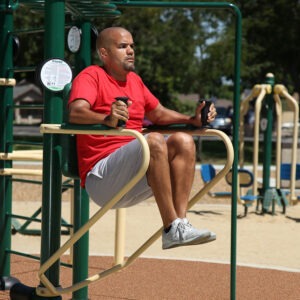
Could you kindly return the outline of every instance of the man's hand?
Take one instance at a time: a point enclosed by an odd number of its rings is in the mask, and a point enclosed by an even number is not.
[[[118,121],[119,120],[121,120],[125,122],[129,119],[129,115],[128,108],[132,103],[132,101],[128,101],[128,105],[126,105],[123,101],[119,100],[114,102],[113,102],[111,107],[111,111],[110,115],[105,118],[105,125],[106,125],[113,128],[117,127]]]
[[[206,122],[202,120],[201,115],[201,111],[204,109],[205,105],[205,100],[198,105],[196,109],[195,115],[196,116],[192,117],[192,124],[196,127],[200,127],[204,125],[202,124]],[[207,115],[207,121],[208,123],[213,122],[217,114],[216,109],[213,103],[211,103],[208,114]]]

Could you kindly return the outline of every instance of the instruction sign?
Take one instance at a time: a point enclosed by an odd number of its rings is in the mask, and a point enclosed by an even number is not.
[[[60,59],[51,59],[47,61],[46,61],[43,65],[40,72],[40,77],[41,81],[45,88],[54,92],[61,91],[63,90],[64,86],[72,81],[72,72],[71,68],[64,60]]]

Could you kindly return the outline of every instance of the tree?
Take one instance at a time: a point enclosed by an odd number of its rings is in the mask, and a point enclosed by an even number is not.
[[[28,7],[23,6],[14,12],[14,30],[19,32],[16,36],[19,41],[19,47],[17,55],[15,56],[14,63],[16,67],[23,68],[34,67],[41,63],[43,59],[44,55],[43,53],[44,49],[41,45],[43,45],[43,31],[36,33],[28,33],[29,30],[36,29],[43,30],[43,19],[44,19],[42,14],[33,13]],[[34,71],[30,72],[18,72],[15,76],[18,81],[24,78],[31,82],[35,81],[35,75]]]
[[[113,25],[119,25],[127,28],[133,33],[136,44],[137,58],[136,64],[138,73],[142,76],[145,82],[164,104],[175,109],[179,102],[173,100],[178,93],[197,93],[201,97],[208,97],[215,96],[223,98],[232,98],[232,86],[224,84],[224,81],[230,82],[233,78],[234,65],[235,17],[230,11],[205,9],[169,8],[146,8],[120,7],[122,14],[118,19],[112,20],[102,19],[92,20],[98,29]],[[275,0],[271,3],[267,0],[232,0],[240,9],[243,16],[242,43],[242,60],[241,77],[242,89],[252,87],[255,83],[263,81],[266,73],[273,72],[276,77],[276,81],[285,84],[290,91],[300,91],[300,58],[298,54],[300,50],[300,0]],[[25,38],[21,42],[21,51],[17,65],[34,65],[43,59],[43,35],[30,35],[30,38]],[[34,17],[23,9],[16,10],[15,28],[43,27],[43,16]],[[94,55],[94,63],[100,63]]]
[[[253,1],[245,0],[233,1],[241,10],[243,17],[243,60],[242,75],[243,83],[249,87],[250,83],[263,82],[266,73],[270,72],[274,73],[277,82],[282,83],[287,86],[290,92],[300,92],[300,58],[298,54],[300,53],[300,1],[296,0],[275,0],[271,3],[267,0]]]
[[[175,108],[186,109],[176,99],[176,93],[197,93],[202,97],[216,90],[220,83],[220,74],[224,73],[218,69],[218,61],[211,63],[207,50],[211,47],[209,41],[216,41],[221,32],[218,28],[220,21],[215,15],[201,9],[147,8],[122,8],[122,14],[120,18],[115,20],[98,19],[91,21],[100,29],[109,26],[118,25],[128,28],[133,34],[137,45],[136,49],[137,55],[137,71],[156,96],[168,107]],[[20,42],[23,50],[17,64],[20,62],[24,65],[35,65],[43,60],[42,35],[31,35]],[[15,22],[15,27],[27,28],[36,27],[39,22],[43,27],[43,18],[33,18],[29,10],[25,14],[19,10],[16,15]],[[98,58],[94,54],[94,63],[99,63]]]

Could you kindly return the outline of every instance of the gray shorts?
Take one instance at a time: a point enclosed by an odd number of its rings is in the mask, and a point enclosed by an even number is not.
[[[142,162],[142,151],[140,143],[136,140],[135,140],[120,148],[105,158],[99,161],[87,175],[85,187],[87,192],[94,202],[95,202],[100,206],[106,205],[105,204],[114,197],[117,193],[138,171]],[[121,198],[113,208],[127,207],[132,206],[147,199],[153,195],[152,190],[148,184],[146,176],[145,174],[142,179],[125,195]]]

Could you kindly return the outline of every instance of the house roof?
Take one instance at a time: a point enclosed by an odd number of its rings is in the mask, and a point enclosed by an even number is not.
[[[42,102],[43,100],[41,89],[36,85],[32,83],[28,83],[27,81],[23,80],[22,80],[14,87],[13,92],[13,98],[15,102],[21,101],[25,101],[34,102],[32,101],[38,102]]]

